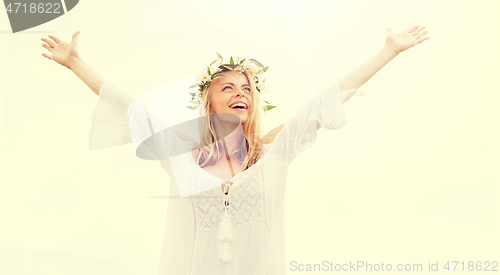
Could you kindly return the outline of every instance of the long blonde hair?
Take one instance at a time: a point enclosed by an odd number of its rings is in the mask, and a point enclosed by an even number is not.
[[[261,153],[261,138],[262,126],[261,122],[262,112],[260,92],[256,89],[254,80],[250,72],[246,71],[241,72],[247,77],[251,90],[251,98],[250,111],[246,122],[243,126],[244,139],[243,136],[238,142],[237,151],[233,152],[227,152],[231,155],[235,152],[238,160],[242,161],[242,169],[247,169],[256,163],[260,157]],[[213,110],[210,105],[212,94],[211,84],[206,86],[202,93],[202,103],[200,106],[199,116],[207,118],[207,123],[199,123],[200,143],[191,151],[198,164],[202,167],[213,165],[217,162],[226,155],[222,147],[221,141],[216,142],[217,138],[215,132],[211,114]],[[242,146],[245,142],[246,146]]]

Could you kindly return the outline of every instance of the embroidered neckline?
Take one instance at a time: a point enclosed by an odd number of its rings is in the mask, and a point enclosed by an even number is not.
[[[187,156],[189,160],[194,166],[196,170],[200,171],[220,183],[225,184],[223,180],[218,177],[217,177],[200,167],[200,165],[196,162],[192,156],[188,154]],[[263,158],[261,157],[255,164],[243,171],[237,174],[228,181],[233,183],[229,189],[230,190],[236,185],[237,181],[234,181],[237,179],[241,177],[248,172],[253,169],[256,169],[252,167],[254,167],[262,163]],[[220,185],[218,185],[218,192],[223,195],[224,195],[224,191],[222,190]]]
[[[275,144],[278,137],[282,134],[285,127],[286,127],[286,123],[281,129],[276,135],[276,136],[271,143],[265,144],[262,145],[264,155],[261,154],[260,158],[255,164],[243,171],[237,174],[228,181],[233,183],[229,189],[232,189],[236,184],[235,180],[236,180],[243,176],[247,171],[251,170],[256,166],[263,161],[264,158],[271,149]],[[215,176],[202,168],[196,161],[190,153],[185,155],[188,159],[188,162],[194,165],[195,169],[205,174],[213,180],[218,181],[218,193],[224,196],[224,192],[219,184],[219,183],[226,184],[223,180]],[[177,135],[174,135],[179,141],[192,144],[196,144],[193,142],[180,139]]]

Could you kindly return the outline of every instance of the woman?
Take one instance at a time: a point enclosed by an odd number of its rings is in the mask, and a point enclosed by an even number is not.
[[[199,116],[206,115],[207,123],[199,144],[176,138],[168,141],[174,146],[183,147],[187,142],[194,153],[180,160],[177,167],[167,157],[159,162],[171,176],[170,195],[180,195],[184,186],[173,176],[183,169],[190,175],[187,186],[209,185],[218,187],[190,193],[186,198],[170,199],[168,208],[166,229],[158,274],[286,274],[284,234],[284,198],[287,170],[292,160],[302,151],[313,146],[318,128],[338,129],[346,125],[342,105],[355,94],[363,94],[358,88],[398,54],[426,40],[424,27],[414,26],[406,31],[394,34],[388,27],[385,46],[375,56],[319,94],[283,124],[263,136],[260,133],[260,111],[263,103],[259,92],[263,81],[259,77],[265,69],[261,66],[251,69],[251,65],[243,66],[243,58],[223,65],[221,56],[209,72],[197,80],[197,101],[191,102],[201,106]],[[77,31],[73,36],[71,43],[65,43],[53,36],[49,36],[52,40],[42,38],[43,46],[53,55],[41,54],[70,69],[90,87],[100,98],[93,114],[90,141],[90,148],[94,149],[129,143],[133,134],[129,126],[128,108],[133,100],[87,66],[77,55]],[[166,143],[158,137],[146,145],[153,149]],[[237,117],[242,127],[235,127],[231,117]],[[241,107],[235,109],[235,102]],[[231,173],[227,173],[229,164]]]

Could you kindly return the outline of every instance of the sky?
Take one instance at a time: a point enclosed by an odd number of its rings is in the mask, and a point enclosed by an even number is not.
[[[286,190],[286,255],[288,272],[292,273],[292,262],[305,265],[327,261],[340,264],[358,260],[373,263],[422,264],[425,273],[430,263],[439,263],[440,271],[447,261],[491,261],[499,259],[499,178],[495,170],[498,163],[498,112],[499,92],[495,80],[499,72],[499,1],[363,1],[106,1],[86,0],[64,16],[22,32],[12,33],[6,12],[0,14],[0,143],[0,274],[156,274],[165,228],[169,178],[156,162],[138,159],[129,145],[93,150],[88,147],[90,119],[98,98],[71,70],[43,57],[42,38],[51,34],[68,43],[73,33],[79,30],[78,44],[80,56],[91,68],[134,98],[171,81],[197,74],[219,54],[255,58],[268,67],[266,100],[278,106],[265,115],[264,128],[268,131],[283,123],[325,87],[330,86],[380,51],[385,43],[386,27],[398,33],[416,25],[425,26],[430,39],[401,53],[361,87],[366,95],[352,98],[343,105],[348,124],[337,130],[319,129],[315,146],[302,153],[289,171]],[[186,94],[172,98],[184,106]]]

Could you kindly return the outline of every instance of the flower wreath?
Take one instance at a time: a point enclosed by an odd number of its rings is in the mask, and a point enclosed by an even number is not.
[[[190,102],[192,105],[187,107],[192,110],[195,110],[201,103],[202,93],[204,89],[212,83],[212,81],[219,77],[224,76],[220,73],[235,70],[242,72],[247,71],[251,73],[255,82],[256,89],[260,92],[267,91],[265,85],[265,79],[261,77],[268,69],[270,67],[264,67],[261,63],[254,59],[247,59],[239,57],[232,58],[231,56],[229,64],[223,64],[223,59],[220,54],[216,53],[218,55],[218,59],[212,62],[207,68],[201,72],[197,79],[197,83],[191,86],[190,88],[198,87],[198,91],[194,93],[190,93],[192,97]],[[266,103],[263,107],[263,111],[266,112],[276,107],[277,106],[271,105],[268,101],[262,100]]]

